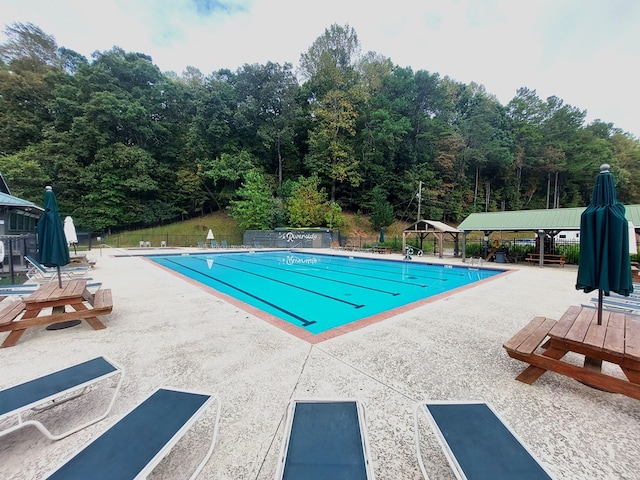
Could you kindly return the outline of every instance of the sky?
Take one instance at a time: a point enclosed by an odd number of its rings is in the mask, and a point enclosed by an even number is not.
[[[3,29],[14,22],[32,23],[54,37],[59,45],[83,54],[89,59],[94,51],[105,51],[117,46],[127,51],[146,53],[161,70],[182,73],[187,66],[197,67],[205,75],[222,68],[234,70],[245,64],[290,63],[297,66],[301,55],[333,24],[351,26],[357,33],[363,53],[373,51],[388,58],[396,65],[438,74],[466,84],[473,82],[482,85],[505,106],[522,86],[535,91],[542,100],[554,95],[568,104],[587,111],[587,123],[599,119],[640,138],[640,104],[638,97],[640,74],[640,3],[636,0],[394,0],[390,2],[349,0],[147,0],[0,0],[0,25]]]

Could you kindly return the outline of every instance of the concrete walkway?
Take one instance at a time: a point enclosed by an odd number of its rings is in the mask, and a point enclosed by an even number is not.
[[[113,291],[114,311],[104,319],[106,330],[95,331],[85,324],[66,330],[29,329],[16,346],[0,350],[0,389],[101,354],[125,367],[124,386],[108,418],[58,442],[50,442],[33,427],[0,438],[0,479],[39,479],[118,419],[160,385],[217,393],[223,402],[217,447],[199,479],[260,480],[273,479],[282,439],[283,415],[291,397],[357,397],[363,401],[376,478],[421,480],[414,450],[413,408],[418,399],[457,400],[489,401],[556,479],[638,479],[640,474],[640,401],[596,390],[549,371],[531,386],[514,380],[525,365],[508,357],[501,345],[535,315],[557,318],[570,306],[588,301],[591,296],[575,290],[576,267],[538,267],[501,265],[515,272],[338,337],[312,345],[211,294],[209,290],[162,269],[143,258],[123,255],[123,250],[105,249],[88,253],[98,262],[91,276]],[[148,478],[188,478],[192,457],[205,449],[204,433],[196,428]],[[426,423],[421,426],[430,479],[455,479]],[[73,411],[53,416],[53,423],[65,424]],[[433,256],[412,260],[438,262]],[[446,263],[461,263],[457,259],[445,258]],[[400,255],[383,257],[401,259]]]

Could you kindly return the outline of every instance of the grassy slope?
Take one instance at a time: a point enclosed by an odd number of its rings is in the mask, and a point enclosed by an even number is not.
[[[156,246],[167,237],[183,237],[186,241],[180,243],[195,245],[198,241],[204,241],[208,230],[212,229],[216,239],[224,239],[231,245],[238,245],[242,243],[242,230],[237,225],[233,218],[222,212],[216,212],[208,215],[166,225],[126,232],[120,235],[113,235],[104,243],[120,246],[135,246],[140,241],[151,241],[152,245]],[[343,236],[352,237],[360,237],[367,242],[375,242],[379,237],[379,232],[373,231],[367,216],[346,212],[342,212],[346,225],[340,231]],[[397,221],[385,230],[385,236],[391,239],[395,237],[402,238],[402,231],[409,223]]]

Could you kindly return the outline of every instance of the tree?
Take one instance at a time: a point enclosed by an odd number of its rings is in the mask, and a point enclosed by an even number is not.
[[[378,230],[382,229],[392,224],[394,220],[393,208],[391,204],[388,202],[386,192],[379,186],[373,189],[372,194],[370,221],[373,229]]]
[[[342,92],[335,90],[325,95],[321,104],[317,105],[314,111],[315,126],[309,133],[309,148],[310,152],[305,161],[310,170],[314,173],[328,178],[331,184],[331,200],[335,202],[336,187],[338,183],[347,182],[353,186],[358,186],[362,179],[358,168],[359,162],[355,157],[350,139],[355,136],[355,121],[357,114],[352,105]]]
[[[244,181],[236,193],[236,199],[232,200],[229,207],[231,214],[241,228],[248,229],[268,229],[272,227],[271,223],[272,215],[273,198],[271,189],[268,185],[263,174],[256,170],[252,170],[246,173]]]
[[[324,30],[324,34],[317,38],[306,52],[300,56],[300,72],[303,78],[311,83],[314,97],[320,98],[329,91],[335,89],[345,91],[354,85],[357,77],[356,68],[359,60],[360,44],[355,30],[348,25],[342,26],[333,23],[329,28]]]
[[[58,48],[54,37],[45,33],[38,27],[31,23],[20,23],[16,22],[4,29],[7,40],[4,44],[0,45],[0,58],[14,70],[25,71],[41,74],[51,68],[61,68],[62,63],[58,55]]]
[[[325,224],[327,214],[330,208],[327,198],[326,191],[320,187],[320,182],[318,176],[312,175],[310,178],[300,177],[297,182],[293,187],[291,195],[287,200],[287,207],[290,225],[288,226],[295,227],[310,227],[321,226]]]
[[[206,190],[210,196],[216,203],[219,209],[224,208],[233,197],[239,184],[244,179],[244,175],[256,168],[256,159],[248,152],[243,150],[238,153],[223,153],[220,157],[213,160],[205,160],[198,164],[198,174],[202,180]]]
[[[236,74],[235,85],[240,101],[234,117],[238,126],[242,131],[244,148],[252,148],[252,152],[258,157],[275,158],[276,162],[275,168],[270,164],[264,164],[265,169],[269,171],[277,171],[278,185],[283,183],[283,166],[286,153],[297,155],[293,141],[295,136],[295,125],[300,119],[302,112],[296,97],[299,87],[296,79],[292,72],[291,64],[280,65],[269,62],[265,65],[244,65]]]

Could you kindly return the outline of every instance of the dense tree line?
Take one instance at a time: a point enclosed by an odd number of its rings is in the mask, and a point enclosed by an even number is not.
[[[586,112],[553,97],[541,100],[533,89],[521,88],[507,105],[502,105],[480,85],[460,83],[440,74],[394,65],[391,60],[373,52],[362,54],[356,33],[350,26],[331,25],[301,56],[298,73],[288,64],[245,65],[235,71],[221,70],[206,75],[191,66],[181,74],[160,71],[148,55],[118,49],[94,53],[90,61],[76,52],[58,46],[54,38],[30,23],[6,26],[7,41],[0,46],[0,169],[15,195],[41,204],[44,185],[53,185],[62,209],[72,215],[81,228],[97,230],[156,223],[227,208],[248,228],[338,223],[340,208],[375,214],[378,223],[388,221],[390,210],[398,219],[415,220],[418,185],[422,181],[421,216],[455,223],[471,212],[579,206],[587,205],[599,164],[610,163],[618,184],[618,198],[625,203],[640,203],[640,144],[635,137],[599,120],[585,125]]]

